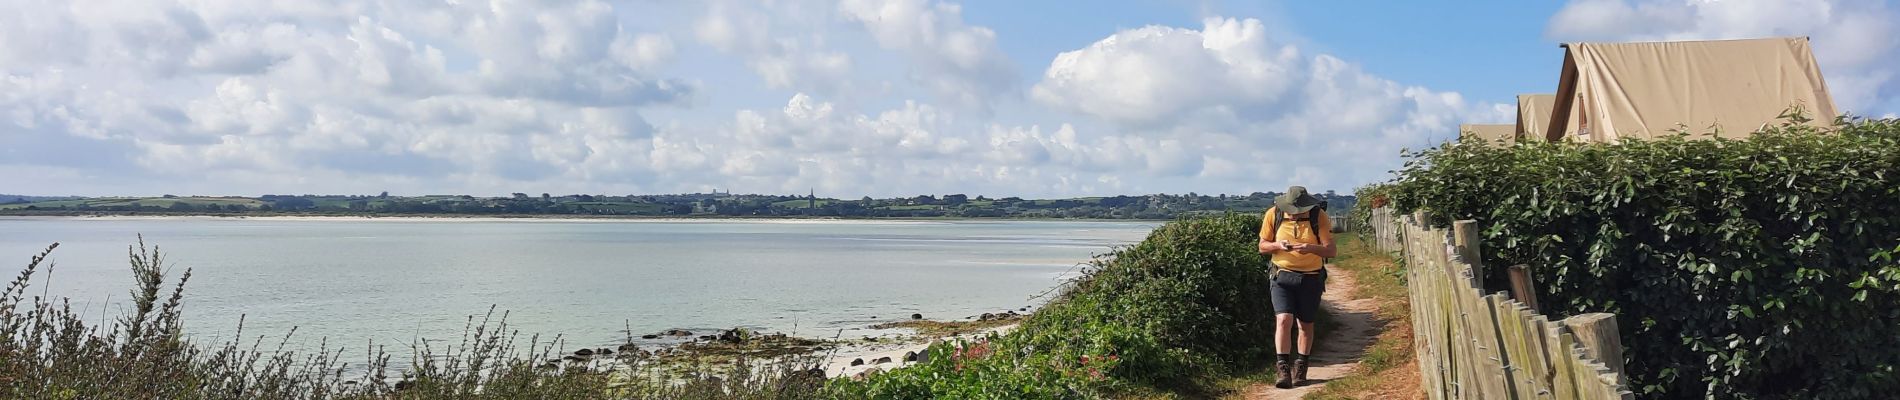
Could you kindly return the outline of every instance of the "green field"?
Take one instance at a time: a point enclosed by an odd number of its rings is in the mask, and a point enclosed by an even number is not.
[[[23,209],[29,206],[34,206],[41,208],[109,207],[118,206],[147,207],[170,207],[178,203],[189,204],[193,206],[214,205],[224,206],[233,205],[239,205],[254,208],[267,204],[260,200],[244,198],[202,197],[182,197],[172,198],[154,197],[152,198],[98,198],[50,201],[18,204],[0,205],[0,210],[11,209]]]

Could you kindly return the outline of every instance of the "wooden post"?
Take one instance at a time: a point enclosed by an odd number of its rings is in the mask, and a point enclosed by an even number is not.
[[[1619,384],[1627,384],[1627,379],[1624,375],[1623,350],[1614,313],[1590,313],[1571,317],[1561,321],[1576,337],[1585,354],[1606,366],[1609,370],[1618,375]]]
[[[1534,290],[1534,282],[1528,271],[1528,266],[1522,264],[1509,267],[1508,271],[1513,299],[1525,305],[1534,313],[1541,313]]]
[[[1453,223],[1453,232],[1456,246],[1458,250],[1458,256],[1470,266],[1470,276],[1464,277],[1471,281],[1472,287],[1477,288],[1482,292],[1483,286],[1484,268],[1481,261],[1479,230],[1475,220],[1460,220]]]

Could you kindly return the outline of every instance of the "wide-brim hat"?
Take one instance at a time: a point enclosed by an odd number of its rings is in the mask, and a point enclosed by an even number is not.
[[[1322,201],[1308,193],[1307,189],[1302,186],[1291,186],[1286,193],[1280,195],[1275,198],[1275,207],[1279,212],[1288,213],[1305,213],[1320,205]]]

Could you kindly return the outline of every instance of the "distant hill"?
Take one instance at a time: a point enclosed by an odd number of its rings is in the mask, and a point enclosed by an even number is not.
[[[68,200],[81,198],[74,196],[34,196],[6,194],[0,194],[0,204],[23,203],[45,201]]]
[[[1276,193],[1254,193],[1243,195],[1161,194],[1053,199],[994,198],[956,194],[875,199],[868,197],[857,199],[817,198],[807,195],[710,194],[616,195],[571,194],[559,196],[518,193],[505,197],[480,197],[461,195],[404,196],[375,195],[268,195],[258,196],[64,197],[16,196],[0,197],[0,215],[51,215],[145,213],[225,215],[317,214],[365,215],[594,215],[703,217],[754,217],[793,216],[868,218],[1039,218],[1126,219],[1171,219],[1189,215],[1233,212],[1258,213],[1270,206]],[[1315,195],[1330,204],[1330,213],[1339,216],[1349,214],[1357,198],[1328,192]]]

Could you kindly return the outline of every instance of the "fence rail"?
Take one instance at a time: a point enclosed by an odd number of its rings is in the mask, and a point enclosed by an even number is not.
[[[1553,321],[1505,292],[1485,295],[1482,286],[1483,271],[1475,228],[1471,221],[1460,221],[1452,230],[1433,229],[1423,224],[1425,215],[1393,215],[1389,209],[1374,209],[1367,220],[1375,246],[1384,251],[1400,253],[1404,259],[1412,308],[1415,345],[1424,390],[1430,399],[1634,399],[1621,373],[1622,355],[1614,315],[1605,313],[1586,314]]]

